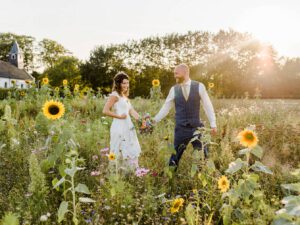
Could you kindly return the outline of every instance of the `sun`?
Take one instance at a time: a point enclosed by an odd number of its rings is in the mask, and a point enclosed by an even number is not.
[[[262,41],[272,45],[280,52],[285,52],[289,50],[291,41],[296,37],[300,37],[300,31],[294,26],[296,21],[299,19],[295,11],[292,9],[280,6],[272,5],[267,5],[259,7],[253,8],[243,13],[236,23],[236,28],[241,31],[249,32],[256,38]]]

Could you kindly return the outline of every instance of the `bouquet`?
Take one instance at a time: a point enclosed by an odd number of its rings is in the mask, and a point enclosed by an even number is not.
[[[153,122],[149,114],[147,113],[142,117],[140,118],[138,122],[139,126],[139,130],[141,134],[151,134],[153,131]]]

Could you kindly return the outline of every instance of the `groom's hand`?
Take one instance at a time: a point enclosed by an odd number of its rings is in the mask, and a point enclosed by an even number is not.
[[[217,134],[217,128],[215,127],[216,128],[211,128],[211,135],[214,136]]]

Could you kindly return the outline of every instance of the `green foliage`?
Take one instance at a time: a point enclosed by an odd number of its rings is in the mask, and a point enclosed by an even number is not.
[[[12,90],[8,89],[0,88],[0,100],[2,100],[8,98],[9,94],[9,92]]]
[[[27,156],[28,152],[20,147],[22,143],[16,128],[17,124],[17,120],[13,116],[12,110],[10,106],[5,104],[4,113],[0,121],[2,129],[0,128],[1,135],[0,136],[1,149],[0,154],[1,168],[6,168],[0,170],[1,193],[5,197],[7,201],[3,201],[0,207],[0,211],[5,210],[16,210],[16,206],[17,207],[21,205],[22,194],[24,194],[24,188],[26,185],[28,179],[26,175],[27,175]]]
[[[59,59],[60,57],[65,56],[68,52],[68,50],[63,46],[55,41],[48,39],[44,39],[39,42],[40,51],[39,55],[44,65],[48,68],[50,68],[54,66]]]
[[[6,213],[1,222],[1,225],[19,225],[19,220],[17,215],[11,212],[7,212],[9,213]]]
[[[62,56],[60,57],[55,59],[55,62],[47,69],[43,73],[40,78],[43,77],[47,76],[49,79],[49,83],[54,87],[61,87],[63,86],[62,82],[64,79],[68,80],[68,86],[72,87],[72,90],[75,84],[79,84],[81,79],[81,77],[79,67],[79,60],[74,57],[70,56]]]
[[[67,199],[67,195],[69,192],[72,196],[71,201],[62,201],[60,204],[58,211],[58,223],[62,222],[64,218],[66,213],[71,212],[72,214],[72,220],[75,225],[79,224],[79,220],[77,216],[78,211],[80,207],[80,203],[92,203],[96,202],[92,199],[87,197],[81,197],[77,198],[76,194],[87,194],[87,195],[91,194],[88,188],[85,184],[78,183],[76,187],[75,180],[75,176],[78,171],[84,170],[84,167],[78,167],[78,164],[83,160],[78,158],[78,154],[76,150],[72,150],[67,153],[66,163],[68,166],[64,170],[65,175],[58,182],[56,178],[56,180],[53,184],[53,190],[64,184],[64,190],[63,194]],[[72,211],[68,209],[69,202],[71,203],[72,207]]]
[[[192,194],[188,200],[188,204],[185,210],[185,217],[188,224],[191,225],[210,224],[213,220],[213,216],[217,213],[215,209],[220,207],[219,202],[220,196],[215,192],[219,192],[216,188],[216,181],[215,177],[217,176],[218,172],[215,167],[214,163],[211,159],[204,162],[199,158],[201,165],[201,172],[198,173],[197,180],[195,180],[193,184],[194,186],[192,192]]]
[[[253,155],[260,159],[262,158],[263,153],[263,149],[258,145],[253,148],[247,148],[239,151],[239,155],[244,155],[246,159],[244,162],[241,158],[239,158],[229,164],[229,168],[225,172],[232,175],[237,173],[236,182],[234,182],[229,192],[223,194],[224,202],[222,208],[222,216],[224,225],[231,224],[234,222],[240,224],[268,224],[274,216],[274,210],[266,201],[266,196],[259,183],[259,175],[251,171],[253,171],[273,175],[273,172],[259,161],[255,161],[254,165],[250,165],[250,156]],[[240,171],[243,170],[243,173],[239,176]]]
[[[37,115],[36,120],[36,122],[35,127],[36,131],[40,133],[42,135],[46,135],[44,136],[48,135],[48,128],[49,122],[45,116],[44,116],[42,112],[41,112]]]
[[[102,46],[91,52],[90,59],[85,63],[80,66],[80,70],[82,75],[82,79],[85,84],[91,85],[93,89],[97,89],[97,87],[101,87],[102,91],[106,94],[111,91],[112,83],[113,78],[117,72],[126,69],[122,66],[122,62],[114,56],[116,48],[112,46],[107,48]],[[130,76],[130,80],[134,81],[134,77]]]
[[[239,224],[268,224],[271,220],[274,215],[274,210],[271,206],[266,203],[266,199],[263,191],[260,191],[261,187],[258,182],[259,176],[256,174],[252,174],[248,175],[244,174],[242,179],[240,179],[234,184],[232,189],[227,193],[223,194],[223,198],[228,198],[228,203],[223,204],[222,208],[223,222],[225,224],[231,224],[235,222]]]
[[[175,82],[172,71],[174,67],[180,63],[186,63],[190,66],[191,72],[191,78],[203,82],[206,86],[209,82],[213,82],[215,86],[212,91],[216,97],[244,97],[246,92],[249,98],[298,98],[300,94],[298,86],[300,85],[297,73],[300,67],[300,62],[299,58],[287,59],[282,68],[275,51],[272,46],[261,43],[250,35],[246,33],[242,33],[232,30],[221,30],[216,33],[203,32],[199,31],[182,34],[175,33],[159,37],[150,37],[138,41],[133,40],[123,44],[118,44],[107,46],[100,46],[96,48],[92,52],[89,60],[81,65],[81,72],[84,82],[91,85],[95,90],[99,85],[103,90],[104,95],[110,92],[112,78],[118,71],[123,70],[129,74],[131,83],[131,95],[136,96],[149,97],[149,87],[153,78],[158,79],[162,81],[161,92],[166,96],[170,88]]]
[[[153,86],[150,90],[150,99],[153,101],[159,101],[161,98],[162,97],[161,88],[160,86]]]
[[[46,185],[46,181],[45,176],[42,172],[38,162],[38,160],[35,154],[31,154],[29,160],[29,173],[31,182],[30,183],[28,189],[29,194],[30,192],[30,196],[28,200],[28,211],[29,215],[32,219],[31,220],[32,223],[37,223],[39,220],[41,215],[42,215],[47,212],[47,201],[48,189]]]
[[[161,92],[166,96],[170,88],[175,82],[172,69],[181,62],[189,65],[192,79],[202,82],[206,85],[212,81],[215,86],[210,91],[215,97],[262,98],[299,98],[300,94],[299,90],[300,82],[298,74],[300,63],[300,58],[280,58],[272,46],[262,43],[247,33],[242,33],[229,29],[213,33],[200,31],[190,32],[183,34],[174,33],[163,36],[150,37],[139,40],[132,40],[122,44],[113,44],[108,46],[100,45],[91,52],[89,60],[80,64],[76,58],[70,56],[69,52],[65,47],[53,40],[45,39],[37,43],[34,37],[9,33],[0,33],[0,59],[6,61],[8,53],[11,47],[13,40],[17,40],[24,53],[25,68],[33,74],[37,79],[48,76],[52,85],[60,86],[63,79],[68,79],[71,87],[82,78],[83,86],[89,86],[96,90],[100,88],[102,93],[106,95],[111,92],[112,80],[117,72],[124,71],[129,74],[131,85],[131,96],[150,97],[151,80],[155,78],[161,80]],[[34,70],[42,65],[33,65],[33,62],[41,62],[46,70],[40,75]],[[33,54],[35,45],[38,45],[37,54]],[[0,99],[7,96],[0,91]]]
[[[259,100],[241,99],[221,100],[213,99],[219,131],[216,137],[211,137],[208,128],[204,133],[201,140],[206,143],[215,142],[209,146],[209,160],[204,160],[199,151],[193,151],[191,145],[187,147],[176,173],[167,167],[170,156],[174,151],[173,145],[174,111],[164,120],[157,124],[153,133],[147,135],[137,134],[143,151],[139,159],[139,166],[150,169],[149,173],[143,177],[136,177],[134,172],[126,173],[121,170],[116,174],[114,165],[111,173],[106,153],[101,150],[109,145],[109,129],[112,119],[101,114],[106,99],[93,97],[92,92],[85,96],[78,95],[65,98],[55,97],[64,103],[66,110],[64,117],[56,121],[49,120],[40,112],[45,100],[49,98],[54,89],[50,86],[43,86],[41,90],[29,89],[25,99],[8,98],[0,102],[0,181],[1,185],[0,198],[0,218],[4,217],[5,212],[12,211],[18,215],[20,222],[29,224],[42,223],[41,219],[47,218],[46,224],[57,223],[58,217],[64,224],[72,223],[74,210],[73,199],[75,199],[76,218],[73,222],[101,224],[179,224],[184,223],[193,224],[217,224],[227,220],[229,224],[235,223],[262,224],[271,223],[275,216],[274,212],[281,208],[279,200],[286,196],[292,195],[297,196],[297,192],[280,188],[280,184],[300,182],[296,178],[285,175],[285,171],[298,164],[298,128],[295,120],[299,105],[298,101]],[[235,138],[238,132],[250,124],[255,124],[261,148],[240,150]],[[140,98],[130,100],[139,113],[147,112],[151,115],[155,115],[163,104],[163,100],[152,101]],[[36,222],[33,221],[34,212],[29,207],[35,191],[29,191],[27,187],[38,190],[43,185],[56,187],[47,191],[46,198],[37,199],[37,204],[43,204],[42,199],[46,199],[48,207],[36,209]],[[218,179],[229,167],[230,161],[242,166],[228,174],[231,189],[222,197],[218,187]],[[168,201],[177,197],[181,196],[185,201],[178,213],[171,214]],[[29,164],[31,153],[37,157],[38,163]],[[71,161],[79,155],[85,159],[78,158],[75,170]],[[44,181],[31,179],[31,176],[38,177],[44,173]],[[297,206],[297,199],[288,203]],[[297,188],[297,184],[282,187]],[[202,111],[201,118],[208,124]],[[74,175],[74,186],[72,180],[70,175]],[[74,148],[76,153],[69,154]],[[295,216],[291,219],[295,223]],[[270,169],[274,174],[270,175]],[[290,219],[280,218],[286,221]],[[34,181],[36,185],[30,184]]]
[[[285,184],[281,185],[289,194],[293,194],[286,197],[281,200],[281,202],[284,206],[283,208],[278,211],[277,210],[277,215],[274,220],[272,224],[273,225],[282,225],[286,224],[295,225],[300,224],[300,174],[300,170],[299,168],[291,172],[291,175],[295,176],[298,181],[297,183]]]

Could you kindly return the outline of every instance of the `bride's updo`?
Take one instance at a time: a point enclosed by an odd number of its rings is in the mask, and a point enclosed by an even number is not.
[[[128,90],[124,93],[122,93],[122,89],[121,85],[124,79],[125,79],[129,80],[129,76],[124,72],[118,72],[115,76],[113,80],[114,82],[113,81],[113,86],[112,90],[115,91],[121,96],[124,94],[126,96],[130,95],[129,94],[129,87]]]

